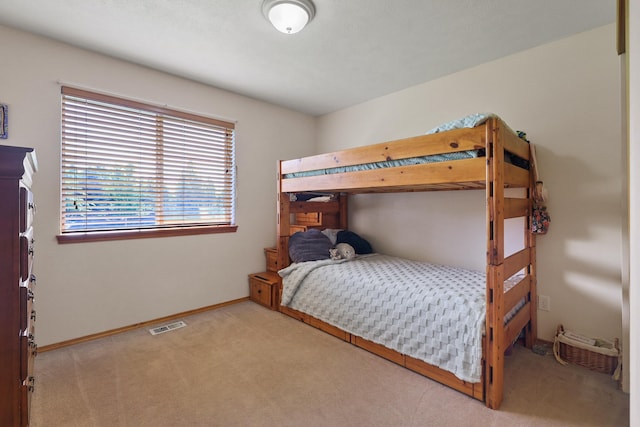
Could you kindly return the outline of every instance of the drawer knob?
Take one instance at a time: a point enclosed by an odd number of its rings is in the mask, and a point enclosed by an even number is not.
[[[28,379],[28,390],[29,392],[33,392],[35,389],[35,377],[31,376]]]
[[[32,310],[30,316],[31,320],[36,321],[36,311],[34,310]]]
[[[27,299],[30,300],[35,301],[35,297],[34,293],[30,288],[28,291]]]

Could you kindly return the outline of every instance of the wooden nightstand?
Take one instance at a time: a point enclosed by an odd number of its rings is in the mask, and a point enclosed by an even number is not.
[[[256,273],[249,275],[250,299],[273,310],[278,310],[279,304],[279,275],[271,270],[266,272]]]

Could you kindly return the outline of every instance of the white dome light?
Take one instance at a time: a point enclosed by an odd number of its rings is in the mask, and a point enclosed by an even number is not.
[[[298,32],[303,29],[306,25],[315,15],[315,9],[313,3],[308,0],[265,0],[262,7],[263,13],[276,29],[281,32],[287,34],[293,34]]]

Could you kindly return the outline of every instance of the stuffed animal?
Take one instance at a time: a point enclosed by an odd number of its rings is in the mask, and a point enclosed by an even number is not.
[[[331,259],[335,260],[344,259],[349,260],[355,258],[356,254],[354,248],[350,245],[346,243],[338,243],[335,247],[329,250]]]

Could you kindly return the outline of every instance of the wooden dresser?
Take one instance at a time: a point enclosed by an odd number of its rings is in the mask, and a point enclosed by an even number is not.
[[[36,317],[33,303],[36,279],[32,270],[34,237],[33,232],[33,221],[35,206],[31,189],[32,177],[37,168],[36,158],[33,149],[4,146],[0,146],[0,354],[0,427],[27,426],[29,423],[29,410],[31,397],[35,384],[35,378],[33,372],[33,362],[37,349],[34,338]]]

